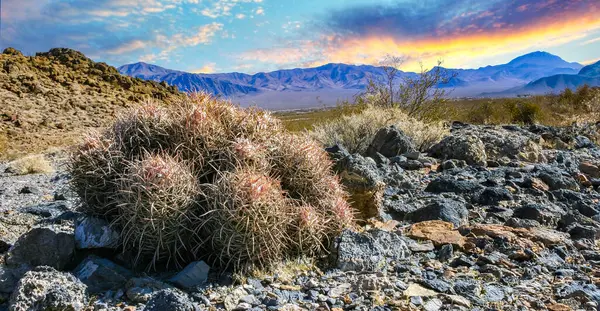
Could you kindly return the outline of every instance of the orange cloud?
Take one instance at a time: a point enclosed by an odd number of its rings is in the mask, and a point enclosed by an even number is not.
[[[328,39],[332,44],[326,44],[326,48],[323,52],[323,59],[321,63],[330,62],[361,63],[375,64],[386,54],[404,55],[408,60],[403,67],[406,71],[419,69],[419,62],[422,61],[426,67],[434,65],[438,59],[444,60],[444,66],[459,68],[472,66],[473,59],[490,57],[525,50],[546,48],[559,45],[583,38],[589,33],[600,28],[600,19],[598,10],[591,10],[587,15],[581,16],[554,18],[547,18],[540,20],[534,25],[514,29],[509,26],[496,29],[492,32],[484,32],[472,31],[455,35],[449,34],[443,38],[429,38],[405,40],[391,36],[385,36],[373,35],[366,37]]]
[[[203,73],[207,74],[216,72],[216,63],[212,62],[214,63],[209,63],[200,68],[189,71],[192,73]]]

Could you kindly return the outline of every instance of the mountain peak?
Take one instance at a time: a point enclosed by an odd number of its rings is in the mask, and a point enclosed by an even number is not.
[[[580,70],[579,75],[589,77],[600,77],[600,61],[597,62],[584,67]]]
[[[509,62],[508,64],[514,66],[518,66],[526,64],[529,65],[558,65],[563,64],[567,67],[570,67],[571,64],[565,61],[558,56],[542,51],[537,51],[535,52],[529,53],[518,57]]]

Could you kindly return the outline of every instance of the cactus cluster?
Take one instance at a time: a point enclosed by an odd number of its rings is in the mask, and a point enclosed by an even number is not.
[[[86,213],[110,220],[121,232],[123,251],[133,251],[135,264],[153,268],[168,265],[182,265],[191,260],[203,259],[224,267],[266,266],[274,261],[300,255],[316,255],[326,250],[332,238],[344,228],[352,226],[354,222],[353,211],[346,201],[347,195],[331,170],[332,164],[325,151],[310,138],[289,133],[267,112],[256,109],[242,109],[206,94],[194,94],[178,102],[163,106],[151,103],[135,108],[120,116],[114,124],[102,133],[89,136],[73,150],[69,164],[73,187],[81,199],[81,209]]]

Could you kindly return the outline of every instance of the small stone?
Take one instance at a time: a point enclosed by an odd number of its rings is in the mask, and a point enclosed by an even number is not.
[[[426,311],[437,311],[441,309],[443,305],[443,303],[440,299],[434,298],[432,299],[431,299],[423,306]]]
[[[504,300],[505,296],[504,290],[500,286],[492,285],[484,285],[484,287],[485,299],[490,302],[498,302]]]
[[[224,301],[224,305],[226,310],[234,310],[238,305],[241,298],[246,296],[247,295],[248,295],[247,291],[245,290],[241,287],[237,287],[229,294],[225,297]]]
[[[600,169],[597,165],[590,162],[582,162],[579,166],[579,170],[583,173],[593,178],[600,178]]]
[[[186,289],[190,289],[202,285],[207,281],[210,268],[204,261],[197,261],[189,264],[181,271],[171,278],[169,281],[173,283],[179,287]]]
[[[420,285],[415,283],[411,283],[405,291],[403,292],[404,296],[411,297],[419,296],[420,297],[429,297],[436,296],[439,294],[438,293],[432,290],[426,288]]]
[[[446,244],[442,246],[438,252],[438,259],[443,262],[450,260],[453,256],[453,252],[454,252],[452,244]]]
[[[252,305],[244,302],[243,302],[239,304],[238,304],[234,310],[248,310],[252,308]]]
[[[24,186],[24,187],[20,189],[19,193],[22,194],[28,194],[41,195],[42,193],[40,189],[36,187],[32,186]]]
[[[418,296],[412,296],[411,298],[410,296],[410,301],[413,305],[417,306],[421,306],[424,302],[422,297]]]

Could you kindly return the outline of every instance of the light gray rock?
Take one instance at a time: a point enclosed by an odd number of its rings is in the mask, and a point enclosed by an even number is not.
[[[405,258],[411,253],[406,243],[401,236],[396,233],[376,229],[367,232],[361,233],[346,230],[342,233],[337,242],[337,265],[339,269],[346,271],[384,271],[390,268],[389,263]]]
[[[454,134],[444,138],[430,149],[430,154],[435,157],[443,160],[450,159],[463,160],[467,162],[467,164],[485,166],[487,160],[487,156],[484,143],[476,136],[469,134]]]
[[[77,278],[70,274],[57,271],[50,267],[38,267],[33,270],[26,273],[20,280],[11,296],[9,306],[9,311],[27,311],[60,310],[78,311],[83,309],[87,304],[88,298],[86,285],[80,282]]]
[[[109,248],[116,248],[119,243],[119,232],[113,229],[107,221],[93,217],[82,217],[77,220],[75,224],[75,238],[77,249]]]
[[[15,244],[10,249],[7,255],[6,262],[11,265],[16,265],[25,264],[33,266],[49,266],[61,270],[71,261],[74,254],[75,248],[74,230],[72,225],[63,225],[55,224],[35,227],[20,237]]]
[[[126,285],[126,291],[125,293],[128,299],[136,303],[145,303],[149,301],[154,293],[158,291],[166,289],[173,288],[172,286],[149,277],[143,277],[139,278],[133,278],[128,281]]]
[[[91,293],[98,293],[113,289],[118,289],[123,288],[126,283],[133,275],[133,273],[127,269],[116,264],[109,260],[92,255],[87,257],[84,261],[80,263],[74,271],[74,275],[86,285]]]
[[[182,288],[187,289],[193,288],[202,285],[207,281],[210,268],[204,261],[197,261],[189,264],[181,271],[171,278],[169,281]]]

